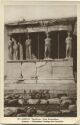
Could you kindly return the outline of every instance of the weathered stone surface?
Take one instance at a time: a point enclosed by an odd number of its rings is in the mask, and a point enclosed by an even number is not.
[[[50,116],[48,117],[52,116],[56,116],[60,115],[60,111],[49,111],[48,113],[47,111],[47,116]]]
[[[63,66],[59,67],[61,66],[55,67],[54,65],[53,70],[53,78],[64,78],[62,79],[67,78],[69,79],[70,77],[70,79],[73,78],[73,71],[72,67],[67,66],[69,67],[65,66],[64,68]]]
[[[52,61],[52,66],[57,66],[55,67],[60,66],[73,66],[73,59],[71,58],[69,59],[54,59],[53,63]]]
[[[32,116],[36,114],[37,112],[35,107],[31,108],[32,107],[28,107],[27,110],[27,114],[28,116]]]
[[[6,76],[7,74],[7,79],[12,79],[19,78],[21,73],[21,64],[17,62],[18,63],[13,62],[11,63],[7,63],[7,68],[6,66],[7,70],[6,68],[7,72],[7,73]]]
[[[27,117],[29,116],[25,113],[21,113],[16,115],[18,116],[16,117]]]
[[[13,99],[8,101],[8,105],[16,106],[18,104],[18,100],[17,99]]]
[[[10,71],[7,74],[11,80],[7,79],[6,81],[5,79],[5,89],[11,90],[12,89],[16,90],[14,89],[20,90],[20,89],[24,90],[24,89],[28,90],[33,89],[31,90],[36,89],[36,90],[41,89],[49,89],[55,91],[53,92],[58,94],[63,92],[67,93],[71,95],[71,94],[75,94],[76,93],[75,89],[76,91],[76,86],[73,76],[73,70],[72,68],[73,64],[73,60],[71,59],[68,60],[64,59],[60,59],[58,60],[45,61],[33,62],[32,61],[30,62],[23,61],[22,64],[22,68],[21,66],[21,62],[19,63],[17,62],[8,63],[8,66],[10,67],[6,68]],[[17,79],[20,77],[21,71],[22,69],[23,80],[21,81]],[[14,79],[11,79],[12,78]]]
[[[73,102],[69,99],[65,99],[67,100],[64,100],[61,102],[61,106],[64,106],[68,104],[68,105],[72,103]]]
[[[40,104],[47,104],[47,100],[43,99],[40,99]]]
[[[36,75],[36,68],[35,63],[32,62],[30,63],[31,62],[27,63],[29,62],[25,63],[25,61],[22,65],[22,70],[23,78],[26,79],[35,79]]]
[[[26,113],[26,109],[24,108],[17,108],[17,114]]]
[[[18,104],[19,104],[23,106],[24,102],[24,99],[18,99]]]
[[[41,78],[46,79],[44,78],[48,79],[52,77],[52,67],[51,62],[41,62],[43,63],[39,62],[39,64],[37,62],[37,65],[40,65],[38,66],[37,67],[37,71],[38,77]]]
[[[68,100],[70,98],[66,96],[62,96],[61,99],[62,100]]]
[[[70,110],[66,109],[65,110],[61,110],[61,112],[64,116],[64,114],[69,114],[70,112]]]
[[[60,100],[58,98],[54,98],[52,99],[48,99],[49,104],[60,104]]]
[[[37,99],[30,99],[26,102],[29,104],[37,104],[39,100]]]
[[[76,112],[77,110],[77,106],[73,104],[74,105],[69,105],[69,110],[72,112]]]
[[[9,91],[10,90],[11,91],[16,90],[18,92],[23,92],[24,88],[26,91],[31,90],[38,90],[41,89],[41,90],[45,89],[43,90],[48,89],[52,91],[53,91],[54,95],[56,94],[65,93],[71,95],[69,96],[73,95],[77,95],[75,94],[76,92],[76,86],[73,80],[39,80],[37,84],[34,83],[36,82],[31,81],[31,83],[24,83],[24,81],[21,81],[23,82],[16,84],[18,83],[10,84],[12,83],[7,83],[5,86],[5,91],[8,90]]]
[[[74,98],[70,98],[70,100],[68,96],[62,96],[62,100],[59,98],[58,97],[49,99],[45,99],[45,96],[43,100],[43,97],[39,99],[34,99],[36,98],[29,99],[27,100],[26,98],[27,94],[31,94],[34,93],[36,94],[38,92],[42,94],[42,93],[46,93],[48,91],[46,90],[34,90],[30,91],[32,90],[28,91],[28,93],[5,93],[5,98],[4,102],[7,102],[7,105],[5,105],[5,107],[8,106],[9,107],[7,111],[5,111],[5,116],[15,116],[24,117],[22,116],[29,117],[27,116],[35,117],[42,116],[40,117],[53,116],[51,117],[56,116],[76,116],[77,112],[77,108],[75,104],[76,104],[76,99]],[[16,105],[16,101],[18,100],[19,101],[21,99],[23,99],[23,102],[21,103],[19,103]],[[18,106],[20,107],[18,108],[16,108],[16,106]],[[12,106],[15,106],[15,109],[14,107]],[[17,99],[15,98],[17,97]]]
[[[37,113],[35,114],[40,115],[44,115],[45,113],[45,111],[41,110],[37,110]]]
[[[16,114],[17,110],[16,108],[5,108],[4,111],[4,116],[7,117],[11,116],[15,114]]]

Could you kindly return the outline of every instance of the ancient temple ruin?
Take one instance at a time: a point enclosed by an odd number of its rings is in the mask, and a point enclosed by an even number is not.
[[[77,34],[75,33],[75,29],[76,21],[77,21],[76,17],[69,17],[71,18],[51,19],[40,20],[36,20],[26,21],[24,18],[22,21],[5,24],[5,32],[6,38],[5,36],[5,41],[7,44],[7,55],[8,55],[5,66],[6,77],[5,80],[5,89],[7,90],[12,88],[13,89],[23,90],[38,89],[48,89],[52,91],[54,91],[54,93],[60,93],[75,94],[76,92],[76,85],[74,77],[74,72],[78,72],[76,71],[77,55],[77,48],[76,50],[77,42]]]

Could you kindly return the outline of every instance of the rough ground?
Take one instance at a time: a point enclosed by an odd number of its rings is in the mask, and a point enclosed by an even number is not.
[[[67,96],[69,95],[63,94],[59,94],[55,96],[54,94],[49,92],[49,90],[40,90],[36,91],[36,90],[31,91],[31,90],[27,93],[24,89],[24,92],[22,93],[5,93],[4,100],[4,107],[5,105],[4,116],[7,117],[57,117],[55,116],[60,117],[76,117],[77,113],[76,98],[71,98]]]

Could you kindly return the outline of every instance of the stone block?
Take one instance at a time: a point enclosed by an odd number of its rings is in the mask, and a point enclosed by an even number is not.
[[[60,104],[60,100],[58,98],[54,98],[52,99],[48,99],[49,104],[58,104],[59,105]]]
[[[7,70],[7,74],[5,75],[7,75],[7,79],[16,79],[20,77],[21,71],[21,64],[17,62],[18,63],[12,62],[14,63],[7,63],[6,70]]]
[[[39,100],[37,99],[28,99],[27,103],[30,104],[37,104]]]
[[[50,79],[52,76],[52,69],[51,62],[41,62],[36,64],[38,65],[37,68],[37,73],[39,78],[46,79],[44,78]]]
[[[22,74],[24,79],[35,79],[36,75],[36,67],[34,62],[24,62],[22,65]]]

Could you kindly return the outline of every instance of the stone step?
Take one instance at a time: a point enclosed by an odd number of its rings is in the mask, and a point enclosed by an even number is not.
[[[16,90],[21,90],[19,89],[24,90],[25,89],[26,90],[30,90],[43,89],[48,89],[53,90],[58,92],[62,91],[66,92],[65,91],[68,93],[70,91],[75,91],[76,89],[76,84],[74,82],[70,81],[71,82],[68,81],[64,82],[66,81],[62,82],[63,81],[59,82],[56,82],[52,84],[53,83],[40,83],[36,84],[32,83],[13,83],[15,84],[11,83],[13,84],[7,83],[6,82],[5,89],[9,90],[13,89],[14,90],[18,89]]]

